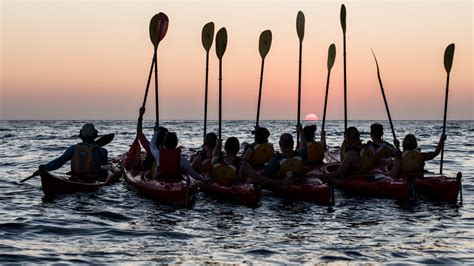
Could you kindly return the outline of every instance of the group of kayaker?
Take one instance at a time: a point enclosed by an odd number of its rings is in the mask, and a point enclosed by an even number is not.
[[[151,169],[151,178],[159,178],[170,179],[180,176],[180,172],[184,171],[195,179],[200,181],[211,180],[223,185],[230,185],[250,179],[265,184],[282,185],[291,183],[294,177],[303,177],[306,173],[307,165],[322,163],[326,152],[325,132],[321,132],[321,142],[315,141],[316,125],[305,126],[297,125],[296,129],[301,137],[299,145],[295,150],[295,144],[291,134],[285,133],[280,136],[279,143],[280,152],[274,152],[273,146],[268,140],[270,133],[266,127],[256,127],[253,133],[255,142],[251,144],[244,143],[245,148],[242,157],[238,156],[240,148],[239,139],[230,136],[226,141],[222,152],[222,140],[214,133],[207,133],[202,149],[192,156],[191,162],[183,155],[178,145],[178,138],[176,133],[170,132],[164,127],[155,126],[153,135],[150,143],[143,137],[139,140],[147,155],[141,167]],[[424,162],[435,158],[440,152],[447,136],[442,135],[435,151],[431,152],[420,152],[417,145],[416,137],[412,134],[408,134],[402,142],[403,152],[399,152],[399,142],[395,140],[393,145],[383,140],[383,127],[380,123],[371,124],[370,131],[371,140],[363,145],[358,128],[350,127],[346,130],[344,141],[341,148],[341,163],[337,170],[318,176],[322,179],[338,178],[345,177],[355,174],[363,174],[368,173],[379,163],[391,164],[391,176],[396,177],[402,174],[423,172]],[[99,145],[94,141],[97,137],[98,133],[93,124],[85,123],[80,131],[79,137],[84,141],[68,148],[63,155],[43,166],[46,171],[54,171],[71,159],[71,175],[95,179],[100,179],[105,177],[104,167],[107,162],[107,150]],[[142,136],[143,107],[140,112],[137,130]]]

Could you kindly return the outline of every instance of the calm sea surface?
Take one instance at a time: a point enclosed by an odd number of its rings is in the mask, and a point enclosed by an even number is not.
[[[323,262],[449,263],[474,263],[474,121],[448,121],[448,137],[445,155],[445,173],[454,177],[459,170],[463,173],[464,204],[460,206],[421,201],[409,206],[392,200],[350,197],[336,190],[336,205],[331,208],[276,197],[265,191],[259,207],[251,208],[221,202],[200,193],[195,205],[188,209],[177,208],[144,199],[120,182],[93,193],[79,193],[67,195],[48,203],[42,201],[43,194],[39,178],[35,178],[23,184],[17,182],[35,171],[38,166],[60,155],[70,145],[78,142],[76,136],[84,121],[1,121],[0,168],[0,262],[55,262],[78,263],[140,262],[179,263],[211,262],[230,263],[289,263],[293,264]],[[103,134],[112,132],[116,134],[115,140],[107,146],[110,157],[116,157],[125,152],[135,137],[136,121],[95,121],[96,128]],[[433,150],[438,141],[442,125],[441,121],[395,121],[398,139],[409,133],[415,133],[423,150]],[[162,124],[178,134],[181,145],[187,148],[197,148],[201,143],[202,121],[169,121]],[[253,121],[224,121],[223,136],[237,136],[240,141],[251,142]],[[261,123],[272,131],[271,140],[274,144],[282,132],[294,132],[294,121],[264,121]],[[341,144],[343,123],[339,121],[330,121],[327,125],[328,144],[334,146]],[[361,129],[363,139],[367,140],[370,121],[353,121],[349,123]],[[439,157],[426,165],[427,170],[439,171]],[[151,138],[153,121],[146,121],[144,130]],[[386,138],[391,141],[388,123],[384,123]],[[69,170],[66,166],[56,171],[61,174]],[[216,131],[216,121],[209,126]]]

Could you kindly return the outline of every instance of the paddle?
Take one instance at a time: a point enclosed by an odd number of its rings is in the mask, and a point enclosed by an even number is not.
[[[259,52],[262,59],[261,64],[261,71],[260,75],[259,92],[257,109],[256,126],[257,127],[259,127],[259,123],[260,109],[262,90],[263,80],[264,62],[265,58],[269,51],[271,46],[272,38],[272,34],[270,30],[266,30],[261,33],[259,40]]]
[[[329,86],[330,76],[331,70],[335,62],[336,53],[336,49],[335,44],[331,44],[328,49],[327,69],[328,69],[327,79],[326,88],[325,98],[323,116],[322,126],[321,133],[323,133],[325,128],[326,115]],[[323,134],[321,134],[321,141],[323,141]]]
[[[223,27],[217,32],[216,37],[216,54],[219,60],[219,139],[222,139],[222,133],[221,135],[222,127],[222,58],[225,52],[227,44],[227,32],[225,27]]]
[[[214,23],[212,22],[208,22],[210,23],[205,24],[202,30],[202,44],[204,48],[206,51],[206,61],[205,82],[205,93],[204,114],[204,130],[203,143],[205,143],[205,139],[207,132],[207,118],[208,96],[208,83],[209,61],[209,52],[213,42],[214,34]]]
[[[391,128],[392,133],[394,141],[394,143],[398,143],[395,132],[390,113],[387,100],[384,91],[384,89],[381,78],[380,73],[378,62],[373,50],[371,50],[375,60],[377,69],[377,75],[379,83],[383,98],[389,121]],[[401,151],[399,149],[399,146],[397,146],[397,151]]]
[[[111,142],[114,138],[115,134],[114,133],[110,133],[99,137],[96,141],[97,145],[101,147],[106,145]],[[39,175],[39,171],[35,171],[32,175],[21,180],[18,182],[22,183],[34,177]]]
[[[302,44],[304,37],[305,22],[305,18],[303,12],[299,11],[297,15],[296,26],[297,33],[299,40],[299,62],[298,83],[298,90],[297,119],[297,123],[299,126],[300,122],[300,118],[301,100],[301,83],[302,61]],[[297,147],[299,147],[299,133],[297,130]]]
[[[444,135],[446,131],[447,110],[448,106],[448,98],[449,86],[450,72],[452,67],[453,59],[455,48],[455,44],[453,43],[446,47],[444,55],[444,67],[447,73],[446,89],[445,98],[444,116],[443,123],[443,129],[442,134]],[[443,166],[444,150],[444,146],[443,144],[441,151],[440,170],[440,174],[442,174]]]
[[[341,5],[340,14],[340,21],[343,33],[343,62],[344,92],[344,133],[347,129],[347,87],[346,66],[346,9],[344,4]]]
[[[155,37],[152,41],[155,47],[154,57],[155,65],[154,74],[155,72],[155,106],[156,120],[156,124],[159,125],[159,112],[158,89],[158,85],[157,62],[157,52],[158,46],[160,42],[164,37],[166,34],[168,28],[169,20],[166,14],[165,14],[161,12],[157,15],[157,22],[156,26],[150,25],[150,31],[157,31],[157,34],[155,34],[151,35]]]

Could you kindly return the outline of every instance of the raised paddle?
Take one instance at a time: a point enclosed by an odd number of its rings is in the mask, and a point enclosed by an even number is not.
[[[452,66],[455,48],[455,44],[453,43],[446,47],[444,55],[444,67],[447,73],[446,89],[445,96],[444,118],[443,121],[443,129],[442,134],[445,135],[446,131],[447,112],[448,106],[448,99],[449,85],[450,73]],[[443,166],[444,150],[444,146],[443,144],[441,151],[440,170],[440,174],[442,174]]]
[[[347,87],[346,66],[346,9],[344,4],[341,5],[340,14],[340,21],[343,33],[343,67],[344,87],[344,133],[347,129]]]
[[[389,121],[391,128],[392,133],[394,141],[394,143],[398,143],[398,140],[397,140],[394,128],[392,121],[391,115],[389,109],[388,103],[385,94],[384,89],[381,78],[380,73],[378,62],[373,50],[371,50],[374,58],[375,60],[377,71],[377,75],[379,83],[383,98]],[[399,147],[397,144],[397,151],[399,151]]]
[[[166,14],[165,14],[161,12],[157,15],[157,22],[155,26],[151,26],[150,30],[157,31],[157,34],[152,34],[156,38],[151,40],[155,46],[154,58],[155,64],[155,104],[156,120],[156,124],[159,125],[159,111],[158,88],[158,83],[157,64],[158,66],[157,59],[157,50],[160,42],[164,37],[166,34],[168,28],[169,20]]]
[[[330,76],[331,70],[335,62],[336,54],[336,47],[334,43],[329,46],[328,51],[327,68],[328,72],[327,76],[326,89],[324,105],[323,116],[322,126],[321,133],[323,133],[325,128],[326,115],[329,86]],[[321,142],[323,139],[323,134],[321,134]]]
[[[261,63],[261,71],[260,75],[259,92],[258,99],[257,112],[256,123],[256,127],[259,127],[259,124],[260,108],[262,91],[263,79],[264,64],[265,58],[269,51],[271,46],[272,38],[272,34],[270,30],[266,30],[261,33],[259,40],[259,52],[262,60]]]
[[[201,37],[203,46],[206,51],[206,60],[205,81],[205,92],[204,113],[204,128],[203,143],[205,142],[205,138],[207,133],[207,118],[208,96],[208,83],[209,61],[209,52],[213,42],[214,36],[214,23],[212,22],[208,22],[210,23],[205,24],[202,30],[202,35]]]
[[[217,32],[216,37],[216,54],[219,60],[219,139],[222,139],[222,85],[222,58],[225,52],[227,44],[227,32],[225,27],[223,27]]]
[[[299,40],[299,62],[298,83],[298,93],[297,114],[297,123],[299,126],[300,122],[301,98],[301,83],[302,61],[302,45],[304,37],[305,23],[305,17],[302,11],[299,11],[297,15],[296,23],[296,27],[297,33]],[[299,133],[297,130],[297,148],[299,145]]]
[[[96,141],[97,145],[101,147],[106,145],[111,142],[114,138],[115,134],[114,133],[110,133],[99,137]],[[39,171],[35,171],[32,175],[19,181],[20,182],[22,183],[34,177],[39,175]]]

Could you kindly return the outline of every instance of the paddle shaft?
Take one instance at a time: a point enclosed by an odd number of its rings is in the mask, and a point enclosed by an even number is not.
[[[343,69],[344,87],[344,133],[347,129],[347,87],[346,68],[346,36],[344,31],[343,38]]]
[[[34,177],[40,175],[38,174],[40,173],[36,174],[36,171],[34,174],[30,176],[19,181],[21,183],[25,182],[30,179]]]
[[[259,91],[258,102],[257,109],[256,126],[257,127],[259,127],[259,118],[260,114],[261,98],[262,93],[263,79],[264,64],[264,60],[262,57],[261,70],[260,76]]]
[[[323,132],[325,127],[326,115],[327,106],[328,96],[329,88],[330,74],[330,70],[328,70],[327,81],[326,85],[326,89],[324,105],[323,116],[322,127],[321,132]]]
[[[449,85],[450,75],[448,71],[446,85],[445,101],[444,116],[443,123],[443,127],[442,134],[444,135],[446,131],[447,112],[448,104],[448,99]],[[441,150],[440,169],[440,174],[442,174],[443,168],[444,150],[444,145],[443,145]]]
[[[301,82],[302,64],[302,41],[300,41],[299,50],[299,63],[298,82],[298,95],[297,114],[297,125],[301,124],[300,123],[300,119],[301,101]],[[297,147],[299,147],[299,131],[297,131]]]
[[[206,62],[205,81],[205,94],[204,113],[204,128],[203,143],[205,143],[205,140],[207,132],[207,117],[208,99],[208,81],[209,63],[209,51],[206,51]]]
[[[220,58],[219,63],[219,111],[219,139],[223,140],[222,139],[222,61]]]
[[[155,76],[155,107],[156,121],[156,125],[159,126],[159,108],[158,89],[158,80],[157,61],[157,50],[160,42],[160,38],[156,44],[154,56],[155,66],[154,72]],[[162,31],[162,27],[159,27],[158,32],[158,36],[161,36]]]
[[[395,140],[397,140],[396,137],[394,128],[390,112],[384,91],[384,89],[380,79],[380,77],[379,76],[379,81],[381,88],[383,98],[384,102],[388,117],[391,128],[392,133],[394,141]]]
[[[146,89],[143,102],[142,104],[142,108],[144,108],[146,104],[148,92],[149,91],[149,87],[151,80],[152,75],[155,64],[155,59],[154,61],[156,51],[155,49],[155,52],[153,56],[151,65],[147,82]]]

